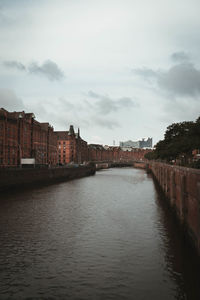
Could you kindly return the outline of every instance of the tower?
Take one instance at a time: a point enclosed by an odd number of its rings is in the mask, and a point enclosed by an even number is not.
[[[74,134],[74,129],[73,125],[70,125],[69,131],[69,135],[74,135],[75,133]]]

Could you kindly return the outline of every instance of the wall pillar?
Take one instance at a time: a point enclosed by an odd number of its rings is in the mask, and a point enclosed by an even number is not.
[[[200,256],[200,180],[197,184],[197,193],[198,209],[198,214],[199,218],[198,231],[199,235],[198,233],[198,239],[197,244],[198,242],[197,248],[198,246],[198,252]]]
[[[171,207],[174,207],[176,202],[176,186],[175,177],[175,173],[173,170],[170,175],[171,175],[170,178],[170,201]]]
[[[187,215],[187,209],[186,202],[187,198],[186,191],[186,177],[185,175],[181,175],[180,188],[180,219],[181,223],[184,223],[186,221]]]

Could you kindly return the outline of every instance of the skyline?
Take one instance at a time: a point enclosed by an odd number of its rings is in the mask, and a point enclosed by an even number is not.
[[[199,116],[200,92],[199,38],[198,31],[200,24],[198,13],[200,5],[196,0],[189,1],[171,0],[167,2],[155,0],[147,1],[103,1],[90,0],[83,1],[45,0],[39,1],[23,0],[11,1],[0,1],[0,37],[1,41],[0,70],[0,106],[10,111],[21,110],[34,113],[40,122],[48,122],[53,125],[55,130],[68,130],[70,123],[76,128],[80,127],[82,138],[90,143],[112,144],[114,139],[118,145],[120,141],[129,140],[138,140],[144,137],[153,137],[154,144],[162,139],[167,126],[173,123],[194,120]]]

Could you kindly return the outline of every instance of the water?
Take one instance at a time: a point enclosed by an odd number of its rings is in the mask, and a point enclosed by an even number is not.
[[[102,170],[94,176],[44,187],[40,187],[29,190],[1,194],[0,211],[0,299],[121,299],[193,299],[200,299],[200,269],[195,254],[188,244],[184,241],[174,219],[154,185],[151,177],[144,172],[146,171],[130,168]]]

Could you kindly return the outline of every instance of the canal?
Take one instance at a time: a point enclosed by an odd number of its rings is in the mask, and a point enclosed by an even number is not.
[[[115,169],[98,171],[95,176],[88,177],[44,187],[39,187],[21,191],[12,191],[0,195],[0,299],[82,299],[86,300],[95,299],[134,299],[138,300],[155,299],[200,299],[200,267],[195,253],[184,239],[175,221],[164,200],[156,188],[152,179],[144,170],[129,168]]]

